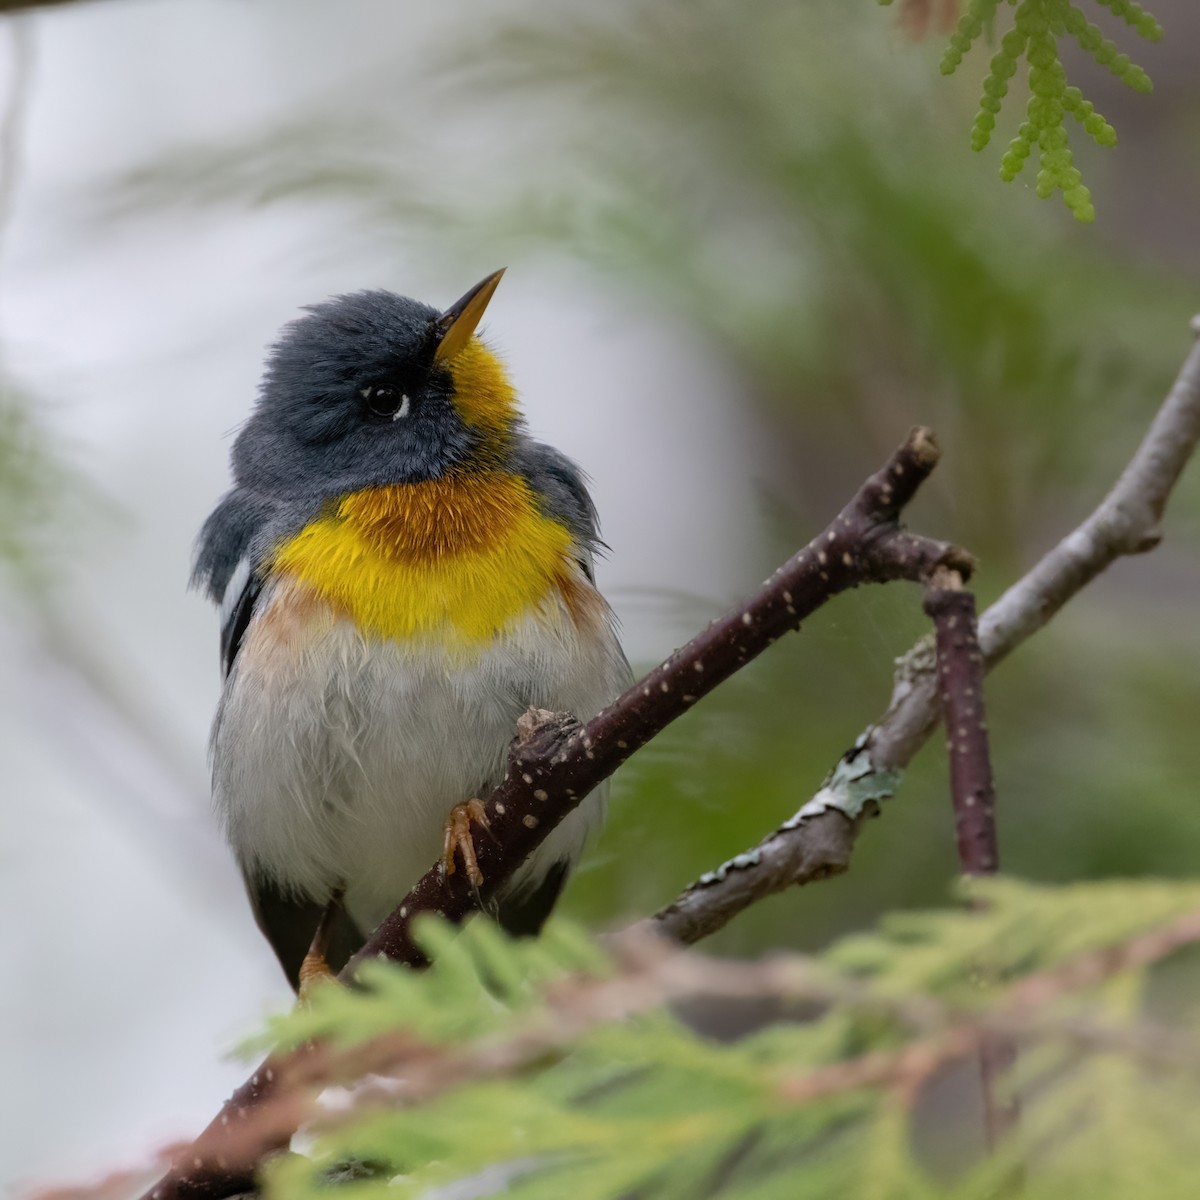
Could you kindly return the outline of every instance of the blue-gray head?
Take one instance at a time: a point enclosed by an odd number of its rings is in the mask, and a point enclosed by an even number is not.
[[[503,461],[520,420],[514,392],[499,361],[472,335],[503,273],[494,272],[446,311],[385,291],[361,291],[309,307],[306,315],[287,325],[269,355],[256,409],[234,443],[233,466],[236,482],[261,493],[284,497],[341,495],[367,486],[423,481]]]

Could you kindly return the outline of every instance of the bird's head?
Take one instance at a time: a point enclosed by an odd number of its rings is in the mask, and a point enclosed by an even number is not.
[[[282,496],[337,495],[372,486],[423,481],[496,464],[504,460],[520,420],[514,390],[499,360],[473,334],[504,271],[496,271],[445,311],[383,290],[355,292],[309,307],[306,315],[290,323],[270,352],[255,412],[240,433],[233,449],[234,473],[241,484]]]

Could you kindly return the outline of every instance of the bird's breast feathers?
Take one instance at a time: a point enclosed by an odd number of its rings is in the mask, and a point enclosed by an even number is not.
[[[526,485],[506,481],[465,496],[453,513],[428,485],[357,492],[279,548],[231,669],[213,733],[214,799],[244,869],[277,880],[289,891],[320,900],[340,881],[347,885],[346,904],[361,928],[371,928],[405,892],[439,852],[442,822],[451,805],[488,792],[501,777],[517,718],[530,704],[589,719],[625,687],[630,677],[605,603],[573,556],[578,552],[565,528],[541,515]],[[601,790],[561,825],[523,871],[534,878],[547,864],[577,858],[586,828],[600,816]]]
[[[563,604],[576,621],[596,619],[603,604],[579,574],[572,537],[564,525],[540,512],[535,494],[520,475],[497,472],[418,483],[368,488],[348,495],[276,549],[269,563],[270,575],[295,580],[340,614],[347,615],[364,634],[397,641],[434,639],[466,650],[486,644],[528,612],[549,612]]]

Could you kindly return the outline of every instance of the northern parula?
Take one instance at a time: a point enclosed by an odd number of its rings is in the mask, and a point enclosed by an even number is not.
[[[255,917],[294,987],[319,924],[328,967],[337,970],[440,855],[453,870],[457,846],[469,873],[471,803],[500,782],[517,719],[532,705],[589,719],[632,682],[609,607],[593,583],[598,519],[579,469],[559,451],[528,436],[505,367],[474,333],[503,272],[495,272],[444,311],[380,289],[343,295],[312,307],[285,328],[269,353],[255,409],[232,446],[233,485],[201,529],[193,579],[219,605],[224,686],[210,739],[214,804],[246,882]],[[605,804],[600,787],[551,834],[497,898],[494,915],[510,932],[535,932],[549,913]]]

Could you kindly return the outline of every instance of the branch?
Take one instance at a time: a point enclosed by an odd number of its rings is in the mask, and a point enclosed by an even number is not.
[[[974,564],[969,555],[950,544],[902,532],[897,518],[936,465],[941,453],[931,431],[918,426],[825,530],[771,576],[749,600],[712,624],[583,726],[569,716],[532,712],[519,726],[504,779],[484,804],[491,837],[476,839],[476,854],[484,882],[476,888],[463,873],[447,874],[438,863],[427,872],[345,968],[343,978],[350,979],[364,958],[381,957],[414,966],[424,965],[426,958],[412,937],[412,922],[425,912],[456,922],[485,906],[532,851],[587,794],[670,723],[831,598],[859,584],[904,579],[926,583],[940,567],[968,576]],[[223,1197],[252,1184],[253,1165],[236,1167],[228,1163],[229,1128],[240,1126],[251,1112],[279,1096],[280,1080],[296,1068],[295,1056],[269,1058],[230,1099],[199,1139],[179,1155],[165,1178],[148,1193],[146,1200]],[[294,1126],[284,1120],[262,1152],[283,1149]]]
[[[937,674],[943,721],[946,727],[952,802],[956,825],[958,856],[963,873],[970,876],[995,874],[999,861],[995,813],[995,792],[984,706],[983,685],[984,667],[979,645],[974,594],[965,590],[956,572],[942,571],[927,590],[923,608],[935,623]]]
[[[993,875],[999,868],[994,782],[984,704],[984,663],[979,644],[975,596],[964,589],[958,573],[939,569],[926,592],[924,608],[935,624],[937,686],[946,733],[951,791],[960,866],[967,876]],[[989,1030],[980,1034],[975,1049],[979,1066],[985,1142],[992,1151],[1018,1127],[1019,1108],[1016,1094],[1001,1095],[1003,1084],[1015,1066],[1017,1054],[1015,1039]],[[981,963],[976,969],[988,973],[991,964]]]
[[[868,726],[827,777],[821,788],[797,813],[755,847],[701,877],[649,921],[658,933],[688,945],[716,931],[748,906],[776,892],[845,871],[864,817],[878,811],[878,804],[896,792],[904,770],[939,723],[935,661],[929,639],[922,639],[904,656],[896,673],[890,706],[876,724]],[[982,615],[978,628],[985,669],[990,670],[1025,640],[1042,628],[1064,605],[1119,557],[1149,551],[1162,539],[1161,522],[1169,496],[1200,439],[1200,341],[1192,347],[1171,390],[1126,469],[1093,514],[1049,552]],[[1200,336],[1200,315],[1192,320],[1193,331]]]

